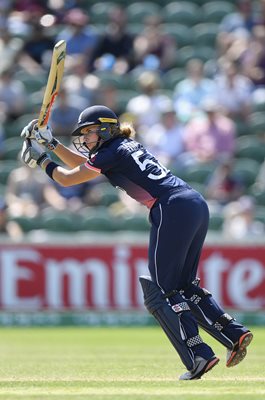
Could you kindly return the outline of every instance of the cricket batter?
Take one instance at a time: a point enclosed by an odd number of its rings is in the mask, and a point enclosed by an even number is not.
[[[66,147],[53,137],[51,129],[47,127],[45,132],[38,130],[36,120],[31,121],[22,131],[21,136],[25,139],[22,148],[22,160],[31,167],[40,166],[48,176],[63,186],[75,185],[95,178],[103,173],[113,186],[126,191],[128,195],[149,208],[150,212],[150,222],[149,265],[150,277],[140,277],[146,309],[156,318],[180,357],[187,370],[179,379],[184,380],[199,379],[219,362],[212,349],[199,336],[198,325],[206,331],[227,348],[227,367],[235,366],[244,359],[253,336],[249,330],[237,322],[218,305],[209,291],[200,287],[196,275],[201,252],[208,228],[209,214],[206,202],[202,196],[185,182],[171,173],[151,154],[139,143],[134,140],[135,131],[130,124],[120,124],[117,115],[110,109],[100,104],[85,109],[80,115],[76,128],[72,134],[76,152]],[[64,168],[50,159],[47,149],[54,152],[68,168]]]

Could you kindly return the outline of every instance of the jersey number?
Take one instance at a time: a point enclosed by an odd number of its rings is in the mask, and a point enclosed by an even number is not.
[[[148,159],[144,159],[144,161],[142,162],[140,161],[140,157],[145,153],[141,150],[139,150],[131,154],[134,160],[139,167],[140,167],[141,171],[145,171],[147,166],[151,164],[151,165],[155,166],[159,173],[155,175],[155,174],[150,173],[146,176],[149,178],[153,180],[156,180],[164,178],[168,173],[169,171],[164,167],[157,161],[156,162],[152,160]]]

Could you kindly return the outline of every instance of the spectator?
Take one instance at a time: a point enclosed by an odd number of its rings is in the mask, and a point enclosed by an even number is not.
[[[260,221],[255,220],[255,204],[253,198],[250,196],[242,196],[238,201],[232,202],[227,205],[224,209],[223,235],[227,238],[235,240],[249,239],[253,237],[261,237],[265,234],[264,224]]]
[[[207,98],[216,96],[216,86],[214,80],[204,77],[204,66],[201,60],[195,59],[191,59],[187,64],[186,71],[187,77],[176,85],[174,93],[174,106],[177,114],[180,120],[184,122],[188,121],[200,108],[201,103]]]
[[[260,0],[257,4],[257,11],[258,25],[261,25],[265,27],[265,0]]]
[[[74,57],[75,58],[68,59],[68,73],[64,77],[64,86],[67,91],[71,93],[71,96],[76,96],[86,102],[87,106],[90,106],[91,104],[95,104],[95,94],[97,93],[100,81],[99,78],[92,74],[87,73],[87,63],[86,59],[83,55],[79,55]]]
[[[69,136],[71,132],[75,125],[79,115],[82,109],[88,105],[84,98],[76,95],[71,95],[71,91],[63,86],[60,89],[56,102],[52,110],[49,123],[53,129],[55,137],[65,138],[70,140]]]
[[[246,33],[250,34],[253,28],[257,24],[258,20],[254,13],[253,1],[249,0],[238,0],[234,3],[236,3],[236,12],[226,15],[223,19],[220,24],[219,31],[228,33],[233,34],[246,34]]]
[[[0,238],[3,234],[4,235],[11,239],[16,241],[21,239],[23,236],[23,232],[18,224],[14,221],[9,221],[8,218],[8,207],[4,199],[0,198]]]
[[[51,181],[39,171],[28,168],[26,165],[22,165],[22,166],[12,171],[9,176],[6,189],[6,200],[9,207],[9,213],[11,217],[25,216],[26,217],[34,217],[40,213],[44,209],[48,207],[52,207],[55,209],[60,210],[64,209],[65,205]]]
[[[212,173],[206,185],[205,195],[209,205],[218,207],[220,206],[222,207],[231,202],[238,200],[240,196],[242,196],[245,188],[242,182],[233,171],[233,166],[234,164],[232,159],[228,159],[221,162]]]
[[[109,21],[105,32],[102,34],[98,44],[95,48],[92,58],[91,66],[93,70],[111,69],[118,74],[122,74],[131,69],[133,59],[132,56],[132,52],[133,36],[127,30],[127,17],[125,9],[124,9],[119,6],[112,8],[109,14]]]
[[[96,183],[86,182],[76,185],[66,187],[62,187],[62,186],[53,181],[51,185],[47,185],[45,191],[45,197],[53,199],[56,198],[55,205],[56,210],[69,210],[75,212],[86,206],[90,205],[90,200],[91,202],[90,196]]]
[[[8,28],[7,23],[6,21],[0,29],[0,57],[1,61],[0,74],[4,71],[9,69],[12,64],[13,68],[18,62],[19,57],[21,50],[23,46],[23,40],[19,38],[15,37],[12,36]]]
[[[144,28],[135,38],[133,44],[135,64],[138,65],[146,65],[150,59],[150,55],[154,56],[157,64],[156,68],[158,68],[161,72],[165,72],[174,66],[176,55],[177,46],[173,37],[163,32],[161,26],[161,17],[154,15],[149,15],[145,20],[145,24]]]
[[[251,38],[248,44],[242,53],[239,61],[242,67],[243,72],[252,82],[255,88],[259,88],[260,87],[264,88],[265,84],[265,51],[264,47],[265,37],[265,25],[259,25],[253,28],[253,33]]]
[[[220,111],[218,104],[213,100],[209,99],[204,101],[202,108],[205,114],[204,115],[193,117],[185,127],[183,139],[184,141],[184,148],[187,153],[183,155],[183,162],[187,164],[198,163],[204,163],[222,160],[225,158],[229,159],[234,156],[236,131],[234,122]]]
[[[178,165],[178,159],[179,155],[183,152],[183,133],[184,127],[182,123],[178,121],[175,111],[172,104],[170,103],[166,105],[165,104],[165,108],[161,110],[161,118],[159,122],[151,127],[150,129],[143,133],[141,138],[141,142],[145,144],[150,150],[162,163],[164,165],[170,168],[176,168]]]
[[[14,74],[13,70],[10,66],[9,69],[5,69],[0,75],[0,100],[4,105],[6,114],[8,119],[13,119],[23,114],[26,109],[26,104],[25,100],[26,94],[24,85],[18,80],[14,78]]]
[[[119,92],[114,84],[101,82],[98,89],[96,96],[96,104],[102,104],[110,108],[118,115],[120,115],[124,110],[121,104],[120,103]]]
[[[167,96],[158,92],[161,87],[161,81],[158,73],[154,71],[144,71],[139,75],[138,79],[138,83],[141,93],[128,101],[127,107],[127,111],[135,116],[136,116],[139,129],[143,132],[148,128],[152,127],[152,126],[160,121],[161,113],[165,105],[171,102],[171,99]]]
[[[87,63],[89,63],[91,55],[97,43],[98,36],[97,35],[93,28],[89,26],[89,18],[87,14],[80,8],[74,8],[66,12],[64,21],[66,25],[64,29],[61,31],[57,37],[57,40],[66,40],[67,44],[67,54],[75,57],[78,55],[85,55],[87,59]]]
[[[32,31],[30,36],[25,40],[24,45],[22,51],[29,59],[31,63],[36,63],[40,66],[44,64],[44,60],[47,53],[51,55],[55,42],[48,34],[47,30],[39,23],[32,23],[31,26]]]
[[[260,168],[253,186],[255,190],[259,192],[260,191],[265,191],[265,158],[264,160],[260,166]]]
[[[217,75],[215,79],[216,87],[216,97],[219,104],[222,108],[226,115],[233,119],[242,120],[246,120],[251,112],[252,100],[252,95],[254,87],[251,81],[246,77],[239,73],[238,69],[235,63],[229,61],[225,61],[221,66],[220,74]]]

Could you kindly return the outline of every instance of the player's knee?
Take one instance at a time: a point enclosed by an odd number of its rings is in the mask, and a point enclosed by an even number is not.
[[[210,293],[207,289],[199,287],[199,280],[197,280],[193,282],[192,281],[191,285],[181,291],[185,298],[192,302],[192,303],[197,304],[202,300],[210,296],[212,296],[211,291]]]
[[[186,311],[190,311],[190,308],[188,304],[181,294],[176,290],[170,291],[172,292],[166,293],[162,292],[158,285],[152,281],[150,277],[140,277],[139,279],[141,284],[144,296],[144,303],[146,307],[151,314],[155,314],[155,311],[165,306],[168,308],[170,306],[173,311],[177,314],[182,313]]]

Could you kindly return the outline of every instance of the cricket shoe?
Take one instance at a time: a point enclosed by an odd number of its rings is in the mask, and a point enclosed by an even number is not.
[[[239,338],[238,342],[235,343],[233,349],[231,350],[227,350],[227,359],[226,366],[228,367],[232,367],[236,365],[242,361],[245,357],[247,353],[247,347],[251,342],[253,338],[253,334],[249,331],[248,331]]]
[[[215,356],[214,356],[207,360],[199,356],[195,356],[195,366],[192,371],[188,371],[180,376],[178,380],[197,380],[201,378],[204,374],[211,370],[214,366],[218,364],[219,360],[220,359]]]

